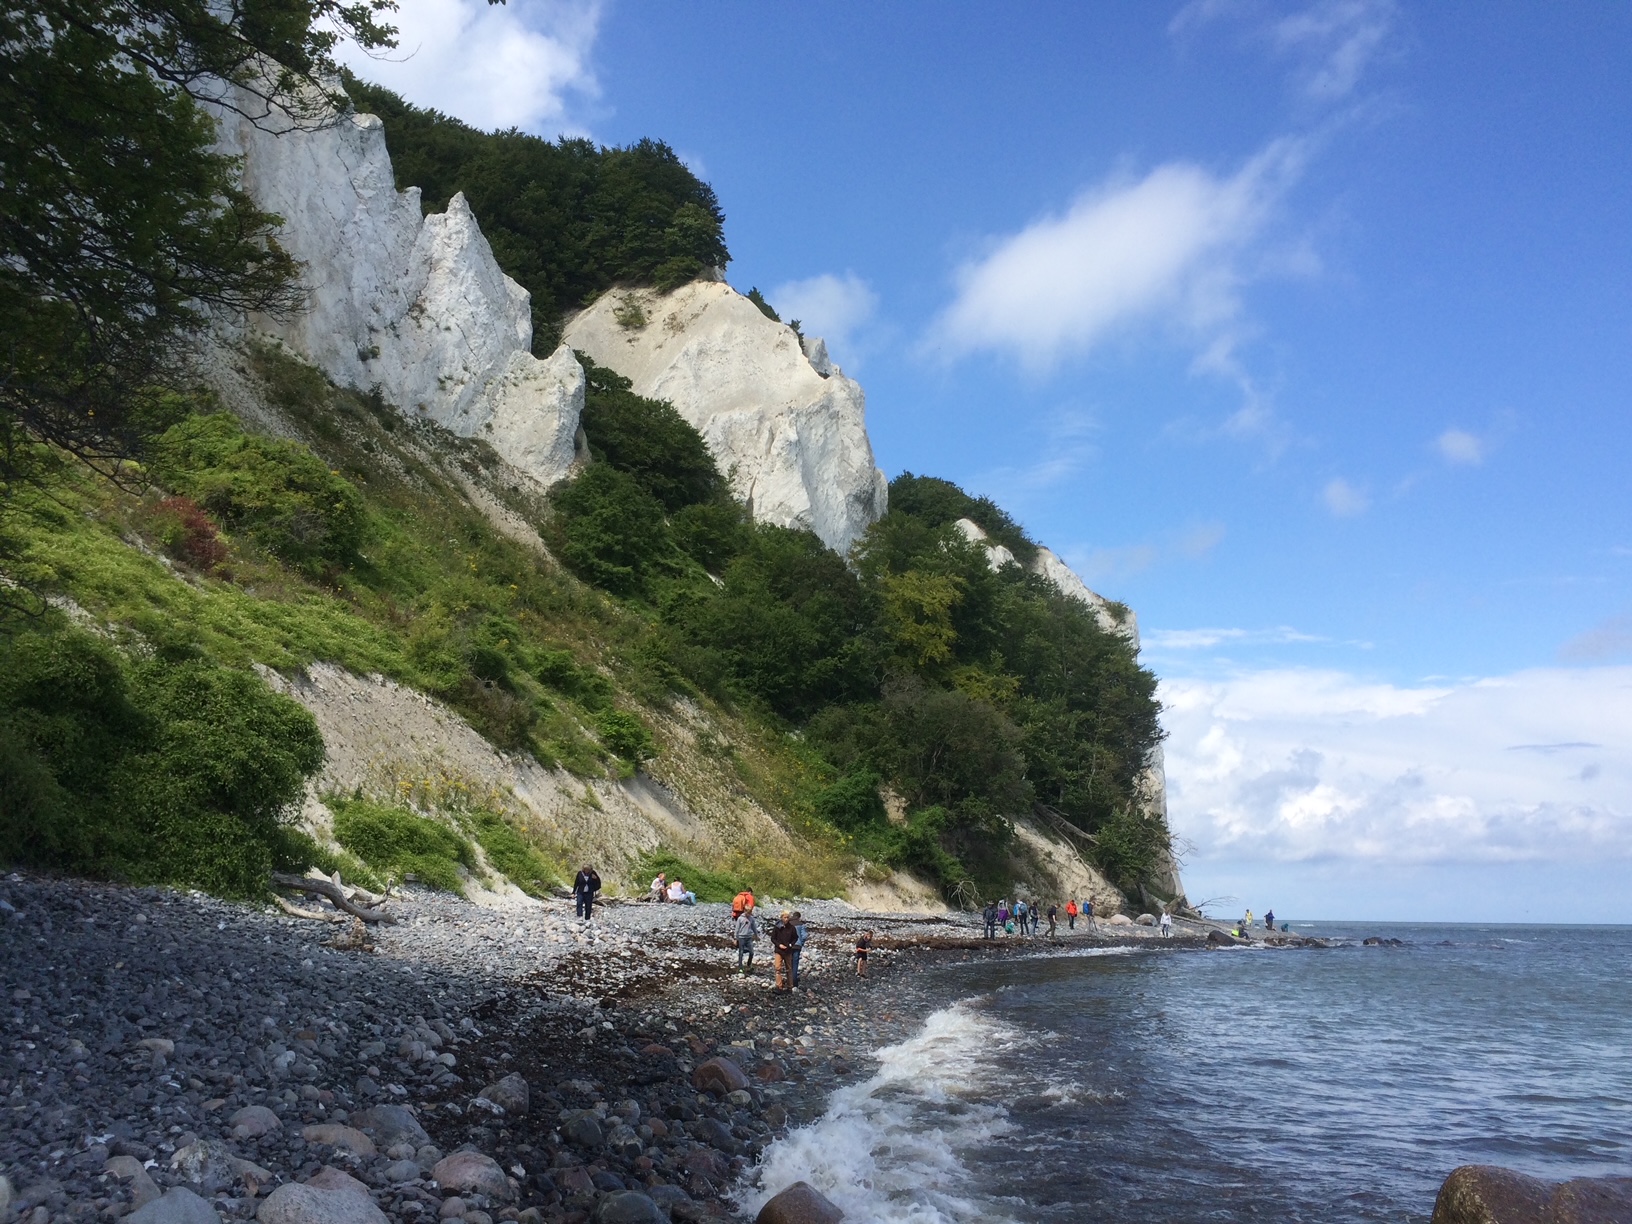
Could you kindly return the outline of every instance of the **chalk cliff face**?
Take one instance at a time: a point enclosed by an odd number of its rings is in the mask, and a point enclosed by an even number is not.
[[[1091,589],[1055,554],[1045,547],[1040,547],[1028,570],[1050,581],[1062,594],[1088,605],[1103,630],[1127,637],[1137,650],[1140,645],[1136,618],[1131,611],[1116,607]],[[966,518],[957,520],[955,525],[967,540],[984,546],[993,571],[1018,562],[1010,549],[989,540],[984,530],[971,520]]]
[[[791,328],[770,319],[742,295],[720,282],[695,282],[662,296],[653,291],[611,291],[568,323],[565,342],[631,380],[636,394],[669,401],[701,434],[758,521],[808,528],[841,554],[887,509],[887,481],[876,466],[865,425],[863,389],[831,363],[820,339],[801,341]]]
[[[548,486],[569,472],[585,387],[581,369],[565,346],[543,361],[532,357],[529,295],[501,271],[462,195],[453,197],[445,213],[422,217],[418,188],[397,192],[380,119],[367,115],[342,115],[318,127],[296,127],[276,113],[253,122],[230,109],[217,111],[220,149],[243,159],[243,186],[260,207],[284,218],[278,241],[304,265],[305,310],[287,319],[253,318],[250,328],[276,337],[339,384],[366,391],[374,388],[404,415],[428,417],[462,437],[481,437],[514,466]]]

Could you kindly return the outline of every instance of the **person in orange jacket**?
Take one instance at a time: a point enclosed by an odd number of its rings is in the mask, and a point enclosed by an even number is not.
[[[756,903],[751,887],[747,887],[735,897],[732,903],[732,915],[734,919],[753,912]]]
[[[1076,918],[1079,912],[1078,902],[1073,898],[1068,900],[1065,907],[1069,930],[1074,930]]]

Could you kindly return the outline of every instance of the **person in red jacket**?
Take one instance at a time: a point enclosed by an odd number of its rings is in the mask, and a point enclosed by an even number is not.
[[[734,919],[740,917],[746,913],[752,913],[756,903],[751,887],[747,887],[735,897],[732,903],[732,915]]]

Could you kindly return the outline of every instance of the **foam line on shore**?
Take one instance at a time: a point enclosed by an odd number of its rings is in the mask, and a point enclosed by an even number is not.
[[[807,1181],[844,1210],[847,1218],[891,1224],[997,1224],[1010,1218],[998,1208],[966,1193],[969,1175],[958,1153],[1007,1133],[1009,1126],[1005,1111],[986,1097],[993,1066],[989,1056],[1008,1047],[1016,1039],[982,1013],[976,1000],[966,1000],[933,1013],[914,1037],[878,1051],[879,1069],[869,1080],[836,1091],[820,1119],[793,1132],[769,1148],[737,1199],[750,1217],[770,1197],[795,1181]]]

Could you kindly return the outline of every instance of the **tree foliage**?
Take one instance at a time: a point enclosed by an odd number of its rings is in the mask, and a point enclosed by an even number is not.
[[[390,0],[38,0],[0,10],[0,336],[0,486],[34,476],[41,441],[109,470],[140,451],[144,441],[176,419],[164,390],[184,376],[191,340],[213,312],[292,310],[295,264],[276,243],[277,218],[258,209],[238,187],[233,160],[213,152],[214,125],[196,102],[223,97],[222,82],[243,86],[261,109],[277,100],[308,116],[327,100],[322,83],[334,69],[332,50],[342,36],[369,46],[389,45],[392,31],[378,21]]]
[[[549,141],[515,130],[485,133],[441,113],[413,106],[390,91],[347,76],[346,88],[358,108],[381,116],[399,188],[420,187],[426,211],[441,211],[454,193],[463,191],[501,267],[531,293],[535,352],[548,353],[559,343],[562,317],[620,283],[652,285],[665,292],[726,264],[730,257],[723,238],[723,217],[715,192],[691,172],[667,144],[646,138],[623,148],[600,146],[580,137]]]

